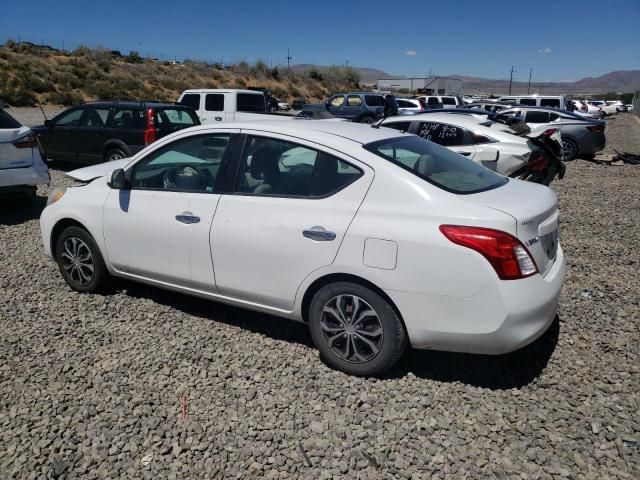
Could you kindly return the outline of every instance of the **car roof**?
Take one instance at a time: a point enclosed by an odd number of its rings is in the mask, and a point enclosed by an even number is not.
[[[147,107],[152,108],[163,108],[167,107],[176,108],[192,108],[181,104],[177,104],[165,102],[141,101],[90,101],[92,102],[87,102],[77,105],[79,107],[85,106],[100,107],[122,106],[125,107],[138,107],[143,108]]]
[[[313,135],[324,134],[332,136],[336,139],[345,139],[360,144],[366,144],[384,139],[400,137],[407,134],[391,129],[382,129],[371,125],[351,122],[337,122],[322,120],[304,120],[300,121],[290,120],[266,120],[262,121],[254,121],[198,126],[191,129],[204,130],[214,130],[218,128],[235,128],[243,130],[261,130],[272,133],[295,136],[301,136],[313,141]]]
[[[480,119],[473,117],[469,114],[462,115],[447,113],[419,113],[409,116],[396,116],[385,119],[385,121],[397,120],[398,121],[429,121],[434,122],[434,121],[446,123],[454,123],[459,126],[467,128],[475,128],[478,124],[488,121],[485,119]]]

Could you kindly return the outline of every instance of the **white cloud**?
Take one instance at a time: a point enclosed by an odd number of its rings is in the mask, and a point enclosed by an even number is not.
[[[405,52],[405,55],[410,56],[416,56],[417,54],[417,52],[412,50],[409,50]]]
[[[548,47],[547,48],[541,49],[538,50],[538,53],[545,53],[543,54],[551,53],[552,51],[552,49]]]

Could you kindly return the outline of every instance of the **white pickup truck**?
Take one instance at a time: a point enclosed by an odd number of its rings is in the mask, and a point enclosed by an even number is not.
[[[221,122],[232,122],[265,120],[289,119],[293,117],[287,115],[271,114],[267,111],[265,97],[263,93],[259,91],[232,89],[190,89],[183,92],[178,99],[178,103],[194,108],[202,124],[211,124]]]

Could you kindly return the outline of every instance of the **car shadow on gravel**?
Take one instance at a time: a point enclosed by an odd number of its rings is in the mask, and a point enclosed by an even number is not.
[[[28,221],[38,219],[46,204],[47,197],[38,196],[34,199],[21,196],[10,197],[0,198],[0,225],[16,225],[24,223]]]
[[[519,388],[531,383],[543,372],[556,347],[558,341],[560,320],[557,315],[550,327],[541,337],[531,344],[521,349],[511,353],[497,356],[469,354],[423,350],[411,350],[404,356],[396,367],[385,376],[388,378],[403,377],[410,373],[420,378],[446,382],[459,382],[478,387],[496,390],[502,389]]]

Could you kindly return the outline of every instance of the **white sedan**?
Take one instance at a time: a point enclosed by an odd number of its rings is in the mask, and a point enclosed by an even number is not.
[[[53,191],[40,218],[44,251],[56,261],[63,278],[78,293],[103,290],[113,276],[126,278],[307,323],[320,355],[329,365],[355,375],[383,373],[399,359],[409,342],[414,348],[497,354],[513,351],[537,339],[553,322],[565,274],[565,260],[558,242],[558,209],[556,195],[545,186],[506,178],[447,149],[412,134],[358,124],[315,121],[207,125],[183,130],[155,142],[132,158],[80,169],[67,174],[80,182],[75,187]]]
[[[24,194],[31,199],[35,198],[37,185],[49,184],[50,179],[48,168],[44,161],[44,153],[38,139],[29,128],[22,125],[0,107],[0,194]]]
[[[560,179],[564,174],[564,166],[561,161],[562,151],[561,137],[557,128],[536,129],[518,136],[514,131],[506,125],[488,120],[486,115],[478,115],[463,113],[458,109],[449,113],[439,112],[417,114],[410,116],[399,116],[386,118],[379,124],[385,127],[413,133],[446,147],[479,163],[503,175],[514,177],[548,185],[559,173]]]

